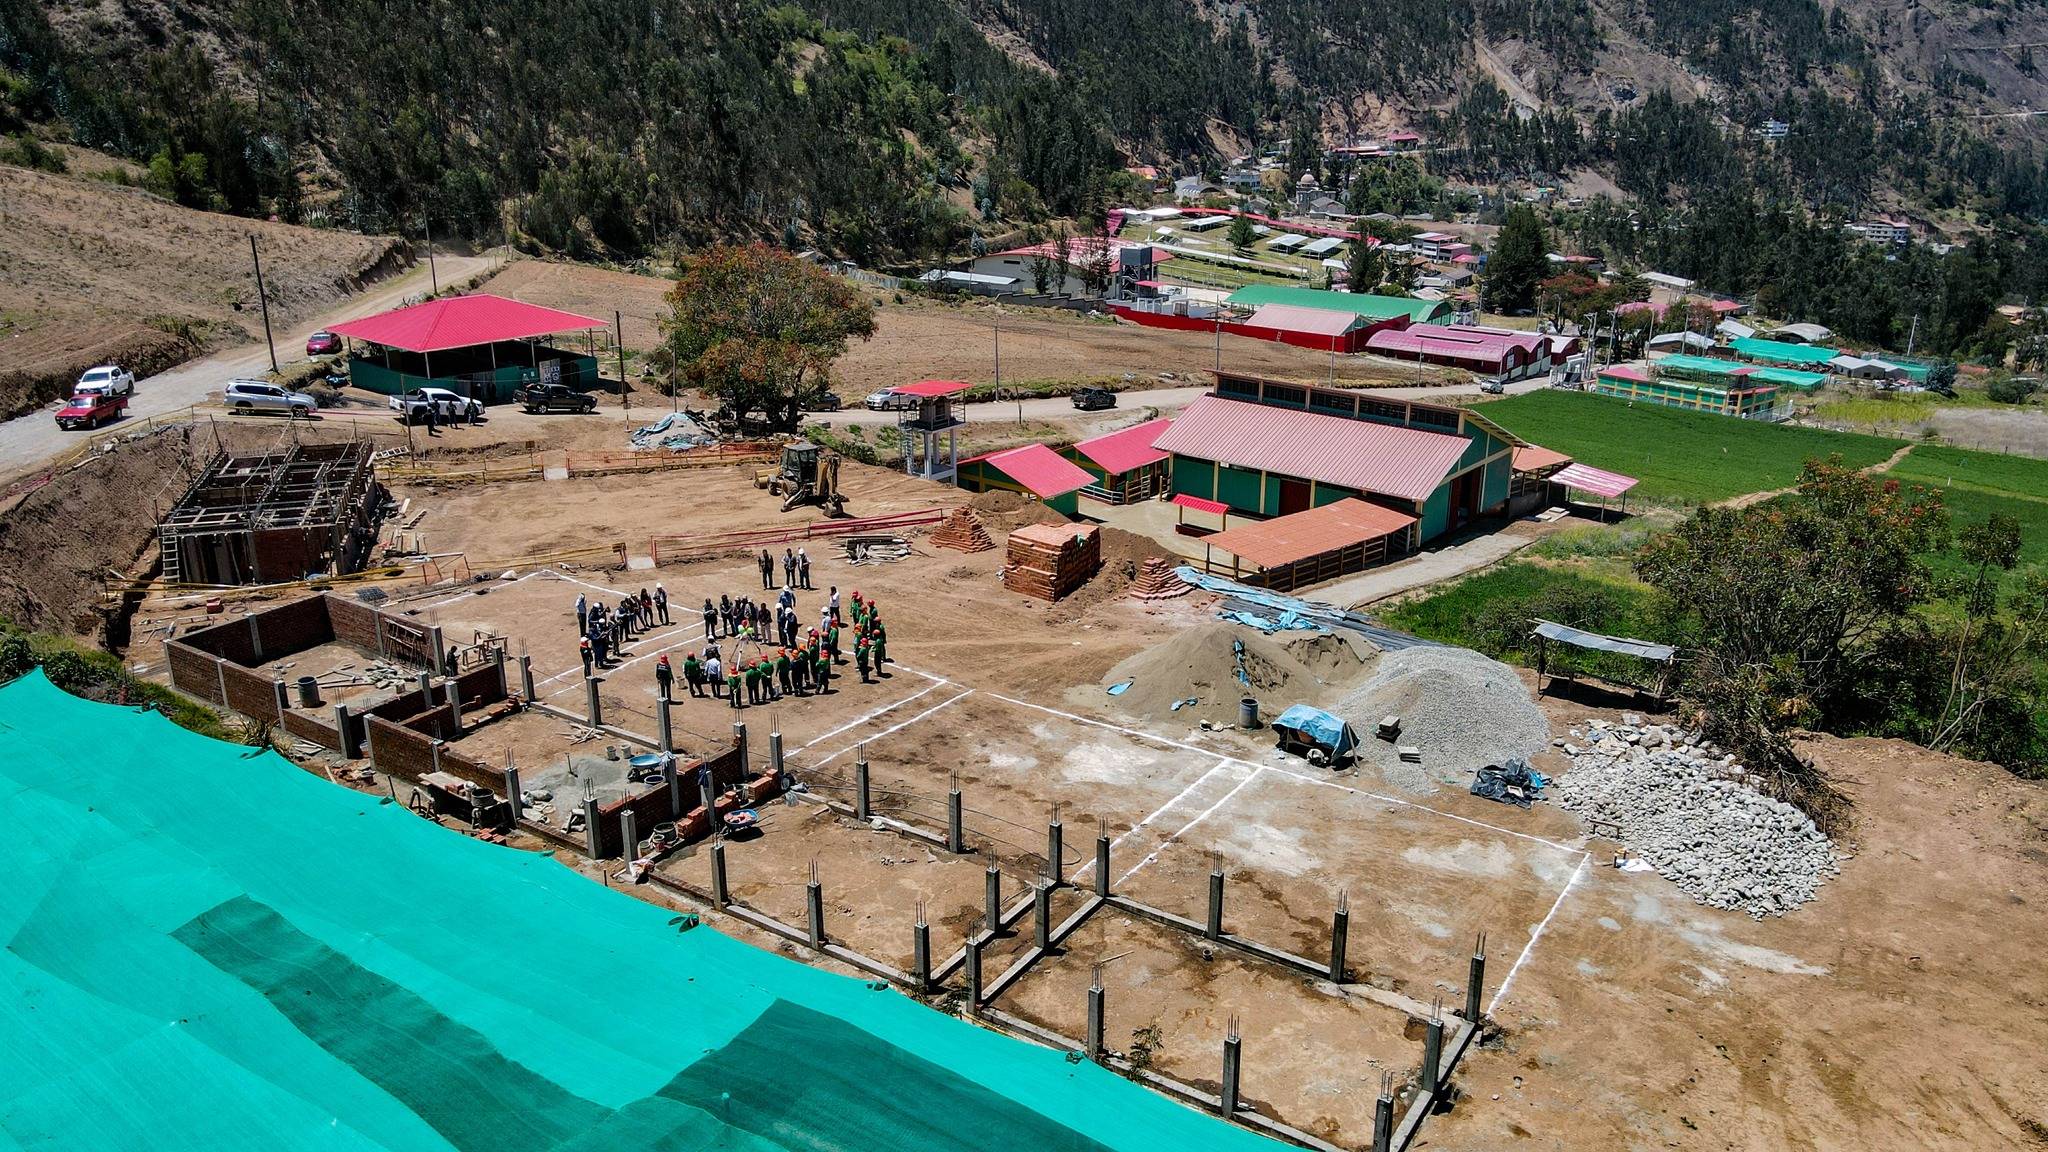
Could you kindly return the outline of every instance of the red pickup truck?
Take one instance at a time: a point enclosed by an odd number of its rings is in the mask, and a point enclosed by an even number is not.
[[[114,396],[103,393],[78,393],[56,414],[56,423],[62,430],[89,429],[120,417],[128,405],[128,396]]]

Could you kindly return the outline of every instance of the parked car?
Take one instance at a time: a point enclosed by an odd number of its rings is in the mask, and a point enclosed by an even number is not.
[[[1505,382],[1497,378],[1482,381],[1479,386],[1482,393],[1497,395],[1504,394],[1506,389]]]
[[[1071,395],[1072,405],[1083,412],[1115,408],[1117,403],[1116,394],[1108,389],[1096,387],[1082,387],[1074,390]]]
[[[323,330],[314,333],[307,341],[306,348],[308,356],[325,356],[339,353],[342,348],[341,338],[333,333]]]
[[[223,404],[237,414],[252,414],[259,411],[280,412],[296,418],[310,416],[318,407],[316,399],[308,394],[290,391],[266,381],[237,379],[229,381],[223,391]]]
[[[99,392],[80,392],[72,396],[67,404],[56,413],[56,423],[62,430],[90,429],[119,418],[129,403],[126,395],[117,396]]]
[[[593,394],[578,392],[560,383],[534,385],[516,390],[512,396],[526,413],[557,412],[584,413],[594,412],[597,406],[597,397]]]
[[[914,409],[919,406],[919,397],[898,393],[892,389],[885,388],[869,395],[864,402],[864,406],[870,411],[888,411]]]
[[[484,406],[479,401],[464,397],[450,390],[432,387],[419,389],[391,397],[389,407],[394,411],[401,413],[408,422],[419,422],[425,419],[430,406],[443,423],[466,419],[473,415],[481,415]]]
[[[835,412],[841,410],[843,402],[840,396],[832,392],[824,392],[804,407],[806,411],[819,412]]]
[[[89,393],[126,397],[133,395],[135,382],[133,373],[118,366],[109,365],[90,368],[82,374],[73,390],[74,394]]]

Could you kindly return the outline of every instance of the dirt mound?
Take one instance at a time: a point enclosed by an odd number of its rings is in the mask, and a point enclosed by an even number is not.
[[[1216,622],[1191,629],[1118,664],[1103,681],[1104,688],[1132,680],[1131,687],[1111,699],[1114,706],[1139,719],[1172,716],[1191,725],[1203,719],[1218,723],[1236,723],[1240,698],[1248,694],[1260,699],[1262,716],[1270,716],[1295,703],[1322,704],[1369,673],[1378,654],[1361,640],[1332,634],[1276,639],[1249,628]],[[1239,680],[1236,645],[1242,643],[1245,680]],[[1192,697],[1199,701],[1173,712],[1172,703]]]
[[[988,533],[997,536],[1005,535],[1019,527],[1042,523],[1071,523],[1069,518],[1038,501],[1029,499],[1018,493],[1000,490],[994,490],[976,495],[968,506],[976,512]]]
[[[1059,602],[1049,619],[1056,623],[1074,619],[1084,611],[1106,601],[1123,596],[1136,578],[1143,562],[1162,553],[1159,545],[1150,538],[1112,527],[1104,526],[1097,529],[1102,566],[1089,582]]]
[[[1550,736],[1547,720],[1513,670],[1478,653],[1455,647],[1415,647],[1384,655],[1372,677],[1345,696],[1332,711],[1351,723],[1362,737],[1361,756],[1377,764],[1388,781],[1417,795],[1433,792],[1442,784],[1456,785],[1480,766],[1500,763],[1509,756],[1529,758],[1546,749]],[[1391,714],[1402,718],[1398,744],[1421,749],[1421,765],[1400,762],[1396,745],[1371,736],[1381,718]]]

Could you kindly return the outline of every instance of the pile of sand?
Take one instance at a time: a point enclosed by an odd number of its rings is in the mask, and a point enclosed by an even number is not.
[[[1086,584],[1058,602],[1048,620],[1056,624],[1077,618],[1095,605],[1124,595],[1136,579],[1139,569],[1145,560],[1162,554],[1163,550],[1157,542],[1147,537],[1109,526],[1098,526],[1098,539],[1103,566]]]
[[[1018,493],[1001,490],[993,490],[976,495],[968,504],[982,520],[985,529],[993,536],[1003,536],[1019,527],[1042,523],[1069,523],[1069,518],[1038,501],[1030,499]]]
[[[1132,686],[1119,696],[1102,696],[1111,706],[1141,720],[1170,718],[1192,725],[1204,719],[1220,724],[1236,723],[1240,698],[1247,695],[1260,699],[1262,721],[1299,702],[1322,707],[1369,674],[1379,653],[1354,634],[1283,634],[1272,637],[1250,628],[1218,622],[1192,628],[1115,666],[1097,688],[1082,689],[1097,694],[1129,679]],[[1237,679],[1236,641],[1244,644],[1244,668],[1249,685]],[[1172,703],[1192,697],[1199,701],[1173,712]]]

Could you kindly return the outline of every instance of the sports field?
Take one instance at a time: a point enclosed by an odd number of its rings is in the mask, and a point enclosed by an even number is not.
[[[1705,503],[1793,485],[1805,461],[1839,452],[1848,465],[1863,467],[1883,461],[1903,445],[1900,441],[1872,436],[1781,425],[1647,405],[1585,393],[1545,390],[1483,404],[1482,413],[1518,435],[1595,467],[1634,476],[1641,481],[1630,497],[1653,503]]]

